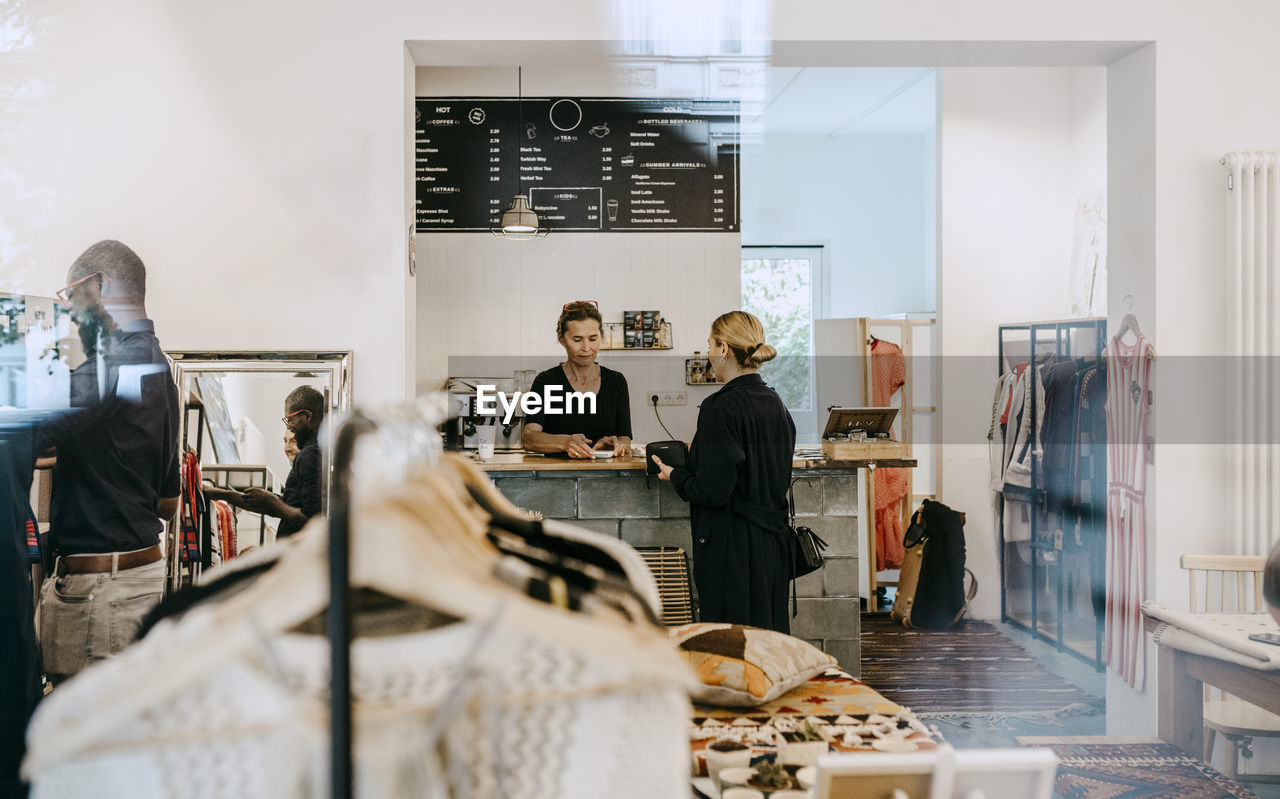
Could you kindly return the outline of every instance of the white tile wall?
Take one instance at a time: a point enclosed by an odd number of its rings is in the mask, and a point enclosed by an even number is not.
[[[740,305],[740,238],[735,234],[643,233],[566,233],[532,241],[506,241],[487,234],[439,233],[420,235],[418,245],[425,274],[419,276],[419,385],[444,377],[442,359],[452,355],[556,355],[561,351],[554,335],[554,323],[563,303],[577,299],[597,299],[606,321],[620,321],[624,309],[660,309],[672,324],[676,351],[685,354],[702,349],[711,319]]]

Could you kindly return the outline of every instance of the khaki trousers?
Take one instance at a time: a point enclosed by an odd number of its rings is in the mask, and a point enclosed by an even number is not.
[[[35,622],[43,669],[55,682],[71,677],[90,664],[116,654],[133,642],[142,620],[161,600],[164,585],[165,563],[161,560],[144,566],[111,572],[58,574],[60,564],[55,564],[54,573],[44,580]]]

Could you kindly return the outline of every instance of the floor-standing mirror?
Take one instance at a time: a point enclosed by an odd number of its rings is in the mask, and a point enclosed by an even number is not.
[[[171,589],[193,581],[205,568],[275,541],[278,520],[264,514],[207,503],[202,512],[191,514],[187,500],[193,464],[198,464],[200,482],[238,491],[254,487],[280,494],[292,466],[285,445],[285,399],[297,388],[308,385],[324,395],[327,418],[350,409],[352,392],[352,355],[350,351],[202,352],[170,352],[182,405],[179,433],[184,461],[183,512],[169,530],[167,551]],[[329,453],[333,424],[324,424],[318,442],[323,453]],[[328,483],[332,476],[325,458],[322,512],[328,512]]]

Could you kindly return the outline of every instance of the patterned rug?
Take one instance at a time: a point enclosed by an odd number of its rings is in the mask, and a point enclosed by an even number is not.
[[[978,720],[997,727],[1015,721],[1053,725],[1070,716],[1102,713],[1103,701],[1075,687],[1041,666],[1036,659],[985,621],[964,620],[949,631],[910,631],[893,622],[887,614],[863,614],[861,618],[861,679],[894,702],[910,708],[927,721],[967,726]]]
[[[1020,744],[1051,747],[1060,759],[1055,784],[1055,796],[1064,799],[1145,799],[1153,796],[1168,799],[1258,799],[1257,795],[1200,761],[1185,754],[1173,746],[1153,739],[1140,743],[1108,743],[1106,738],[1096,738],[1094,743],[1078,743],[1082,739],[1018,738]]]
[[[694,704],[690,730],[694,776],[705,776],[705,746],[713,740],[727,738],[751,745],[753,756],[774,752],[775,730],[791,730],[806,720],[823,731],[829,741],[830,752],[933,751],[941,739],[909,711],[887,700],[875,690],[838,669],[833,669],[810,679],[774,701],[755,708],[731,709]]]

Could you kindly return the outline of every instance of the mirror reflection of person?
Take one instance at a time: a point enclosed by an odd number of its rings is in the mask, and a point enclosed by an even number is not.
[[[280,519],[276,538],[291,536],[322,511],[324,487],[321,455],[318,443],[318,434],[325,415],[326,405],[323,394],[313,387],[304,385],[292,391],[285,400],[285,415],[283,419],[297,449],[282,493],[278,495],[255,486],[242,491],[207,487],[203,491],[210,500],[223,500],[236,507]],[[286,433],[285,446],[288,455],[289,437]]]
[[[796,435],[795,425],[781,398],[758,374],[759,367],[776,356],[776,350],[765,342],[765,329],[754,314],[734,310],[713,321],[707,354],[723,387],[703,401],[686,466],[671,467],[654,456],[662,480],[669,480],[679,496],[690,503],[694,572],[703,621],[743,624],[789,633],[787,590],[790,568],[787,505]]]
[[[43,584],[36,618],[44,671],[57,682],[131,644],[143,618],[161,599],[166,574],[159,540],[164,521],[177,513],[180,490],[177,428],[180,413],[177,388],[145,307],[146,269],[138,255],[119,241],[101,241],[88,248],[72,265],[58,298],[68,307],[88,357],[71,375],[72,409],[42,422],[37,432],[37,446],[53,469],[50,542],[55,558],[53,571]]]
[[[594,451],[609,451],[618,456],[628,455],[630,449],[631,435],[630,405],[627,382],[623,374],[595,363],[602,336],[602,317],[594,301],[578,301],[564,305],[557,324],[557,337],[567,356],[564,362],[537,375],[529,392],[543,397],[548,386],[562,387],[561,401],[570,392],[593,392],[596,396],[595,413],[579,412],[559,414],[540,412],[526,417],[522,441],[526,449],[542,453],[564,453],[573,458],[594,458]]]
[[[288,461],[292,465],[299,450],[296,438],[292,430],[287,428],[283,438],[283,451]]]

